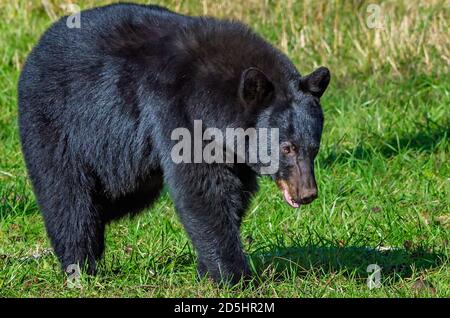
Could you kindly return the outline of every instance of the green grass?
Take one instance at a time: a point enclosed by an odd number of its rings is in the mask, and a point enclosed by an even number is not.
[[[388,18],[384,30],[368,29],[365,24],[367,2],[355,1],[259,1],[156,1],[178,11],[193,14],[208,14],[242,19],[289,55],[303,74],[324,63],[332,70],[333,80],[322,101],[326,119],[321,150],[317,160],[319,199],[298,211],[288,207],[271,180],[260,179],[261,190],[253,201],[242,228],[242,237],[253,268],[258,274],[255,283],[246,288],[219,288],[207,280],[195,282],[195,254],[166,193],[155,206],[132,219],[124,219],[108,226],[105,255],[97,277],[82,277],[81,288],[68,288],[49,243],[24,166],[18,139],[16,85],[20,69],[28,52],[51,21],[39,1],[14,1],[0,0],[0,106],[0,296],[15,297],[253,297],[450,297],[450,264],[448,243],[450,236],[450,178],[449,141],[450,129],[449,32],[450,10],[445,1],[431,1],[424,5],[417,1],[383,1],[383,12]],[[382,267],[381,277],[382,287],[370,290],[366,284],[368,264],[377,264]],[[62,15],[55,2],[45,1],[50,15]],[[83,8],[107,1],[76,1]]]

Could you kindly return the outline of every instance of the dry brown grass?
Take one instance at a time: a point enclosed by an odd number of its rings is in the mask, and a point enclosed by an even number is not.
[[[330,65],[338,77],[344,79],[372,76],[386,76],[407,77],[419,73],[448,73],[450,64],[450,39],[449,34],[450,2],[444,0],[416,1],[382,1],[380,5],[380,28],[369,28],[367,23],[371,18],[371,13],[367,11],[368,5],[375,1],[307,0],[303,1],[289,0],[280,1],[258,0],[232,0],[228,1],[210,0],[159,0],[151,2],[166,6],[178,12],[197,15],[210,15],[224,18],[242,20],[290,55],[302,70],[309,70],[318,65]],[[23,1],[3,0],[1,4],[2,18],[7,24],[20,24],[33,38],[37,38],[45,26],[66,13],[60,5],[70,3],[79,5],[82,9],[116,1],[75,0],[53,0]],[[19,65],[23,56],[18,52],[15,62]],[[37,23],[35,17],[47,23]],[[136,1],[143,4],[151,1]],[[29,43],[30,48],[34,43]]]

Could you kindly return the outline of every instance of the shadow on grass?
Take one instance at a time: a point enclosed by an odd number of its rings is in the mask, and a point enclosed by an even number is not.
[[[363,160],[370,161],[374,154],[379,154],[386,158],[392,157],[405,150],[412,150],[424,152],[432,152],[441,141],[450,137],[450,130],[449,126],[443,126],[435,124],[435,128],[428,127],[428,128],[410,135],[402,136],[398,138],[392,138],[384,141],[377,138],[375,142],[367,141],[358,145],[355,148],[340,152],[333,150],[323,159],[321,161],[321,166],[324,167],[330,166],[336,163],[341,163],[346,162],[350,159],[357,160]]]
[[[277,249],[276,252],[262,253],[253,253],[250,257],[258,273],[263,273],[271,270],[275,272],[275,277],[285,279],[284,274],[291,276],[303,276],[312,270],[328,273],[342,272],[346,275],[366,279],[368,276],[367,267],[371,264],[375,264],[381,267],[381,273],[383,278],[392,279],[393,282],[401,278],[406,278],[411,277],[413,270],[419,271],[438,267],[446,262],[448,257],[443,254],[428,252],[422,249],[408,250],[402,249],[380,250],[362,247],[326,247],[309,246],[305,247],[294,247]]]

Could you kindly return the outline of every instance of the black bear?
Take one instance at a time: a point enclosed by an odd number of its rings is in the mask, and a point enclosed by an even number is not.
[[[251,275],[240,241],[240,223],[251,198],[257,189],[257,178],[264,164],[247,160],[232,163],[174,162],[171,153],[176,142],[171,133],[181,127],[193,132],[194,120],[201,120],[204,128],[277,128],[279,133],[279,146],[275,149],[269,144],[270,152],[279,155],[278,169],[270,174],[291,206],[310,203],[317,195],[313,161],[318,151],[323,127],[323,115],[319,101],[330,81],[329,70],[322,66],[307,76],[301,76],[289,59],[243,24],[206,17],[192,17],[175,13],[161,7],[130,4],[116,4],[80,12],[80,27],[70,26],[64,17],[49,28],[29,55],[19,80],[19,124],[22,147],[31,182],[54,250],[65,270],[69,265],[78,264],[93,274],[104,249],[104,226],[114,219],[141,211],[157,199],[164,183],[168,188],[177,212],[196,250],[199,275],[208,275],[218,282],[236,282]]]

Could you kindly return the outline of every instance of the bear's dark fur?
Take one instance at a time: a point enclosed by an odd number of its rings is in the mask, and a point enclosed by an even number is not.
[[[112,220],[144,209],[157,199],[164,183],[168,188],[178,214],[197,252],[199,274],[208,274],[217,281],[227,280],[234,283],[251,274],[240,244],[240,223],[252,195],[257,189],[258,164],[242,164],[173,163],[170,154],[175,141],[171,140],[171,132],[178,127],[192,128],[194,119],[202,119],[204,127],[276,127],[280,129],[280,170],[273,175],[289,204],[295,206],[312,201],[317,194],[313,170],[313,160],[318,151],[323,122],[319,99],[331,79],[327,68],[320,68],[308,76],[302,77],[287,57],[240,23],[223,21],[211,18],[183,16],[160,7],[128,4],[117,4],[81,12],[81,28],[68,28],[65,17],[50,27],[28,57],[19,81],[19,122],[22,147],[29,174],[54,250],[65,270],[71,264],[84,265],[91,274],[103,252],[105,225]]]

